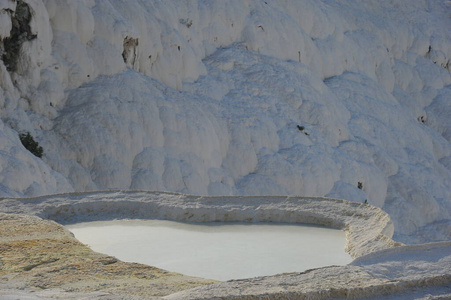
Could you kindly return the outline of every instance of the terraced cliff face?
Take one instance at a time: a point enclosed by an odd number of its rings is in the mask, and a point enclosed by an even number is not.
[[[449,238],[451,213],[450,75],[451,29],[449,1],[347,1],[186,1],[6,0],[0,3],[0,196],[33,196],[64,192],[114,189],[175,191],[199,195],[283,195],[324,196],[360,202],[366,201],[387,211],[395,224],[395,238],[409,242],[444,240]],[[42,160],[34,156],[21,145],[18,134],[29,132],[44,150]]]

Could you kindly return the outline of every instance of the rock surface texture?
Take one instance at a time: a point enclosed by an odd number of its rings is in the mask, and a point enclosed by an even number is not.
[[[191,277],[169,272],[153,267],[139,264],[122,262],[113,257],[94,252],[74,238],[69,231],[57,223],[31,216],[11,214],[0,214],[0,227],[2,231],[0,242],[1,267],[0,272],[0,299],[5,299],[9,295],[14,299],[46,299],[50,298],[67,299],[105,299],[106,295],[110,295],[108,299],[123,299],[157,298],[171,293],[205,284],[213,283],[212,280]]]
[[[448,240],[451,229],[451,159],[450,110],[451,6],[449,1],[312,1],[267,1],[245,0],[222,1],[19,0],[1,0],[0,10],[0,195],[10,197],[112,189],[172,191],[198,195],[292,195],[339,198],[361,203],[365,201],[388,212],[394,222],[396,239],[409,243]],[[21,145],[17,135],[28,132],[43,147],[43,159],[35,157]]]
[[[123,292],[131,297],[158,296],[213,299],[224,297],[232,299],[347,297],[356,295],[371,297],[384,290],[396,299],[398,292],[414,297],[448,297],[449,289],[449,254],[451,222],[451,0],[390,0],[372,1],[346,0],[168,0],[0,0],[0,191],[3,228],[29,228],[30,233],[9,238],[1,233],[2,248],[10,262],[1,256],[2,287],[23,288],[35,281],[34,287],[65,287],[52,274],[72,270],[74,278],[85,273],[96,281],[108,272],[119,274],[132,266],[118,262],[102,266],[103,256],[89,252],[57,225],[29,216],[34,215],[63,222],[87,218],[112,218],[126,212],[130,217],[159,217],[193,221],[228,220],[307,222],[342,228],[348,233],[348,252],[359,259],[352,265],[290,275],[295,282],[305,282],[305,289],[284,276],[224,283],[168,296],[177,291],[206,283],[145,266],[136,267],[148,276],[172,278],[179,283],[167,290],[163,284],[144,296],[122,286],[115,295],[68,295],[74,299],[114,297]],[[81,274],[71,269],[57,253],[48,256],[42,252],[51,245],[65,249],[64,240],[78,251],[86,251],[86,259],[76,253],[64,257],[80,266]],[[36,149],[42,148],[42,157],[35,156],[18,137],[29,132]],[[196,195],[153,193],[83,193],[103,190],[164,191]],[[66,296],[20,292],[23,299]],[[41,249],[22,260],[15,249]],[[364,278],[343,290],[343,278]],[[96,285],[79,289],[82,294],[102,289]],[[30,222],[53,234],[36,233]],[[86,264],[98,265],[100,274],[88,268]],[[406,244],[437,243],[395,247],[399,241]],[[129,279],[141,286],[136,274]],[[431,260],[417,253],[431,253]],[[421,286],[417,294],[411,286]],[[349,200],[327,200],[321,197]]]
[[[286,299],[363,298],[371,297],[393,299],[397,297],[439,299],[451,296],[451,242],[406,246],[392,241],[393,226],[387,214],[376,207],[339,200],[318,198],[278,197],[204,197],[167,193],[135,192],[106,192],[98,193],[55,195],[47,197],[2,199],[0,203],[0,228],[3,234],[0,243],[1,272],[0,277],[0,296],[9,297],[25,296],[29,299],[148,299],[163,297],[167,299]],[[295,273],[215,283],[209,280],[189,277],[138,264],[123,263],[115,258],[92,252],[89,248],[76,240],[59,224],[42,218],[56,220],[63,223],[120,218],[157,218],[184,221],[200,222],[221,221],[307,223],[345,229],[347,240],[346,252],[357,258],[347,266],[334,266]]]
[[[22,213],[56,221],[63,224],[95,220],[109,220],[118,218],[164,219],[189,222],[274,222],[315,224],[345,230],[347,238],[346,251],[354,258],[379,250],[402,244],[392,241],[393,225],[388,215],[380,209],[369,205],[334,199],[269,196],[241,197],[220,197],[192,196],[159,192],[110,192],[96,193],[68,194],[20,199],[16,198],[2,199],[0,206],[2,212],[15,214]]]

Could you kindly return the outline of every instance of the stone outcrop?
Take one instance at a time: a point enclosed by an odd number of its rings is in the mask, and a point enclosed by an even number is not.
[[[161,192],[98,192],[94,193],[75,193],[33,198],[5,198],[0,200],[1,258],[0,295],[25,295],[34,299],[46,299],[50,297],[60,299],[147,299],[163,297],[167,299],[306,299],[379,297],[402,295],[412,295],[412,299],[418,296],[432,295],[430,299],[450,296],[451,272],[451,242],[406,246],[391,240],[393,229],[389,216],[377,207],[335,199],[291,197],[203,197]],[[226,221],[307,223],[326,226],[345,230],[347,239],[346,251],[357,259],[347,266],[333,266],[301,272],[217,283],[205,279],[194,278],[138,264],[123,263],[112,257],[93,252],[86,246],[77,241],[70,233],[55,221],[63,224],[93,220],[108,220],[122,218],[155,218],[195,222]]]
[[[60,299],[80,299],[81,294],[92,293],[91,296],[111,293],[117,295],[126,295],[127,300],[132,296],[152,297],[163,296],[171,293],[200,285],[212,283],[212,280],[191,277],[140,264],[122,262],[113,257],[94,252],[74,238],[71,233],[62,226],[52,221],[42,219],[34,216],[0,213],[0,286],[0,300],[13,289],[39,293],[39,291],[48,291],[56,288],[60,289]]]

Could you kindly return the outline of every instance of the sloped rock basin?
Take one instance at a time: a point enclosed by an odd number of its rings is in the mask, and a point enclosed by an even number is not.
[[[344,231],[314,226],[306,226],[290,224],[275,224],[263,223],[257,224],[208,222],[200,224],[176,222],[164,220],[116,220],[80,223],[66,226],[81,241],[87,244],[95,251],[114,256],[124,261],[142,263],[182,274],[218,280],[226,280],[271,275],[288,272],[299,272],[309,269],[331,265],[346,265],[353,259],[345,251],[346,240]]]

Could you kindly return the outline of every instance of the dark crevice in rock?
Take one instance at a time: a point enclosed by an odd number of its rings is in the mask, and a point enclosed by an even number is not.
[[[137,55],[138,38],[135,39],[131,37],[127,37],[124,39],[123,46],[124,51],[123,49],[122,55],[124,62],[127,66],[128,67],[133,68]]]
[[[30,8],[27,3],[21,0],[18,0],[15,12],[11,13],[12,28],[9,36],[3,40],[3,49],[2,59],[9,72],[14,72],[17,68],[17,63],[19,58],[21,47],[24,42],[32,40],[37,38],[37,34],[32,34],[30,24],[32,17],[32,13]]]

